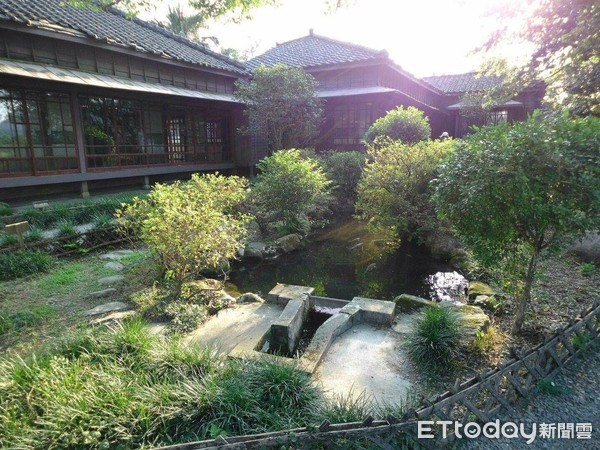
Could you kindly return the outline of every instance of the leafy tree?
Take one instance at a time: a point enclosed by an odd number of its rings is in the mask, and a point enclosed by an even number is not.
[[[406,144],[413,144],[417,142],[429,139],[431,136],[431,128],[429,124],[429,119],[424,115],[423,111],[413,107],[404,108],[401,104],[395,109],[388,112],[385,116],[378,119],[369,127],[365,134],[364,139],[367,144],[373,145],[378,137],[387,137],[395,140],[399,140]]]
[[[186,14],[181,4],[174,5],[176,6],[169,5],[165,23],[158,23],[160,25],[176,34],[184,35],[186,37],[191,40],[196,40],[198,31],[204,23],[204,19],[202,15],[198,13],[190,14]]]
[[[362,175],[367,159],[364,153],[356,151],[342,152],[332,151],[325,157],[325,165],[327,176],[333,183],[337,196],[341,201],[353,203],[356,199],[357,195],[357,187]]]
[[[143,241],[149,248],[167,278],[172,279],[180,289],[183,281],[191,275],[206,269],[216,268],[224,261],[234,257],[246,234],[245,226],[248,220],[246,216],[237,212],[236,208],[246,196],[247,182],[242,178],[231,176],[227,177],[217,174],[199,175],[195,173],[190,181],[170,184],[156,184],[145,199],[136,198],[132,204],[126,205],[116,213],[118,223],[126,230]]]
[[[229,16],[232,20],[237,21],[249,17],[252,9],[263,5],[274,4],[276,0],[191,0],[189,3],[192,8],[199,12],[202,18],[206,19],[210,18],[215,19],[221,18]],[[112,7],[117,7],[122,9],[131,16],[133,16],[142,11],[149,11],[154,7],[155,3],[149,0],[66,0],[72,6],[106,10]]]
[[[358,186],[358,199],[356,205],[357,212],[363,220],[368,220],[370,225],[376,229],[386,232],[393,238],[423,239],[438,228],[439,224],[431,197],[430,183],[437,175],[437,169],[443,158],[453,150],[456,141],[450,140],[422,141],[410,146],[387,138],[377,147],[370,147],[368,151],[372,161],[367,164]]]
[[[323,113],[321,100],[316,97],[317,81],[302,69],[289,67],[280,64],[271,67],[261,66],[255,70],[252,81],[248,83],[237,81],[235,96],[247,105],[245,111],[251,126],[244,132],[257,132],[266,137],[269,154],[277,150],[308,146],[319,131]]]
[[[310,158],[302,158],[300,150],[292,149],[278,151],[256,164],[261,173],[255,178],[251,191],[251,196],[253,207],[253,213],[263,233],[267,232],[267,225],[274,222],[281,221],[285,229],[294,229],[307,220],[307,213],[328,195],[330,182],[317,161]]]
[[[526,86],[534,80],[543,80],[547,85],[547,100],[556,107],[566,107],[576,114],[585,115],[589,114],[600,115],[600,33],[600,6],[596,0],[526,0],[503,10],[499,16],[499,26],[484,46],[483,51],[509,43],[526,41],[533,44],[535,48],[526,64],[519,68],[516,78],[521,80],[521,85]],[[513,25],[518,21],[525,23],[521,28]]]
[[[496,266],[505,280],[511,286],[516,297],[516,316],[512,332],[517,333],[523,326],[540,253],[545,249],[558,243],[561,237],[580,234],[600,224],[600,119],[591,118],[570,120],[566,115],[545,118],[539,113],[534,113],[526,122],[482,128],[460,144],[447,163],[442,166],[436,186],[436,201],[442,214],[455,228],[464,242],[472,248],[478,260],[489,267]]]

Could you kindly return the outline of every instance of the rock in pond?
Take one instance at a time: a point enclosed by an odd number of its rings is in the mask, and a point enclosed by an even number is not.
[[[473,281],[469,283],[467,294],[469,300],[474,300],[478,296],[482,295],[493,296],[495,293],[491,287],[485,283],[477,281]]]
[[[405,312],[411,312],[427,306],[437,306],[436,302],[419,297],[407,294],[403,294],[393,299],[400,311]]]
[[[276,240],[277,245],[279,246],[284,253],[289,253],[299,248],[301,243],[301,236],[298,234],[291,234],[282,237]]]
[[[242,255],[244,259],[263,259],[265,255],[264,254],[265,249],[267,248],[267,244],[263,242],[251,242],[247,244],[243,250]]]

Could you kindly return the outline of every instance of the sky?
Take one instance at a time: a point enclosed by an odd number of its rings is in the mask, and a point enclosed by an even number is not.
[[[496,18],[489,12],[510,8],[510,3],[519,0],[356,0],[346,7],[327,14],[324,0],[279,0],[279,6],[265,6],[254,10],[251,19],[236,23],[210,23],[208,30],[201,30],[201,35],[218,37],[222,49],[228,47],[243,51],[252,48],[257,55],[282,42],[308,35],[309,29],[313,28],[315,34],[355,43],[379,50],[385,49],[396,63],[406,70],[419,77],[431,75],[462,73],[477,69],[485,58],[480,54],[474,54],[473,50],[484,42],[486,38],[497,25]],[[503,54],[513,60],[526,53],[528,48],[521,46],[504,49]],[[166,12],[167,2],[152,13],[154,18],[160,19]],[[179,0],[171,0],[172,5]]]

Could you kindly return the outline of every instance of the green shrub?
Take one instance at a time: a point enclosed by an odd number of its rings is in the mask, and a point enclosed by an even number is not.
[[[454,151],[455,140],[438,141],[426,141],[411,145],[407,145],[386,139],[379,148],[368,148],[371,161],[366,166],[358,186],[357,212],[363,220],[369,221],[369,225],[379,231],[391,234],[390,238],[405,237],[412,239],[422,240],[443,228],[443,223],[438,219],[433,200],[433,191],[430,185],[437,175],[439,165],[445,157]]]
[[[595,263],[591,262],[582,262],[579,269],[581,275],[584,276],[591,276],[596,271],[596,267]]]
[[[278,151],[256,164],[261,173],[254,180],[251,190],[251,197],[252,211],[263,233],[267,233],[267,225],[274,222],[281,222],[284,228],[289,232],[299,227],[301,223],[306,222],[308,213],[328,196],[330,183],[318,161],[308,158],[303,158],[299,150],[292,149]]]
[[[397,108],[388,112],[385,116],[378,119],[369,127],[365,134],[364,139],[367,144],[372,145],[376,142],[378,138],[386,137],[393,140],[398,140],[405,144],[414,144],[418,142],[430,139],[431,135],[431,129],[428,118],[424,115],[423,111],[413,107],[404,108],[403,106],[398,106]]]
[[[5,281],[41,272],[47,271],[51,266],[54,260],[52,256],[46,253],[40,251],[18,250],[20,251],[0,252],[0,281]]]
[[[440,371],[451,368],[458,353],[460,327],[456,317],[450,309],[435,306],[425,308],[424,312],[416,321],[412,332],[407,338],[406,342],[408,353],[417,364],[431,370]]]
[[[245,226],[250,218],[239,212],[239,205],[245,200],[247,183],[243,178],[232,176],[227,177],[217,174],[194,174],[189,182],[176,182],[172,184],[156,184],[146,199],[136,198],[132,204],[126,205],[116,213],[117,221],[123,230],[141,239],[148,247],[157,264],[162,268],[164,277],[175,281],[176,288],[180,288],[185,279],[204,270],[214,269],[235,256],[246,234]]]
[[[367,159],[365,154],[357,151],[341,152],[333,151],[327,154],[325,161],[326,172],[328,177],[333,183],[334,191],[337,197],[342,201],[354,203],[357,195],[357,186],[362,175]]]

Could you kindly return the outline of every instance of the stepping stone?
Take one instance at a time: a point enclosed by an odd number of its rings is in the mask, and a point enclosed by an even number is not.
[[[122,275],[115,275],[111,276],[105,277],[98,279],[98,283],[102,285],[112,285],[117,284],[124,280],[126,278]]]
[[[99,256],[100,259],[105,260],[117,261],[125,257],[134,253],[133,251],[128,249],[123,249],[125,250],[117,250],[105,253]]]
[[[117,323],[123,320],[136,314],[136,311],[121,311],[119,312],[115,312],[108,315],[104,317],[93,319],[87,325],[94,326],[111,323]]]
[[[114,261],[110,261],[106,263],[104,267],[115,271],[121,271],[124,269],[124,265],[118,262]]]
[[[102,298],[110,296],[118,291],[114,288],[108,288],[103,290],[92,292],[88,294],[88,297],[93,298]]]
[[[104,314],[111,312],[120,311],[124,310],[129,309],[129,305],[125,303],[121,302],[110,302],[96,307],[86,311],[82,314],[85,316],[92,316]]]

